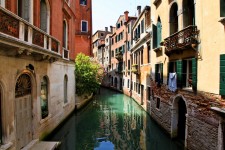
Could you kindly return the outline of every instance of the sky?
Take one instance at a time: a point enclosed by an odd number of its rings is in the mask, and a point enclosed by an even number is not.
[[[140,5],[142,9],[147,5],[149,6],[150,4],[150,0],[92,0],[92,12],[93,30],[93,34],[98,30],[105,30],[105,27],[108,27],[109,30],[111,25],[114,27],[120,15],[123,15],[125,10],[129,11],[129,16],[137,16],[137,6]]]

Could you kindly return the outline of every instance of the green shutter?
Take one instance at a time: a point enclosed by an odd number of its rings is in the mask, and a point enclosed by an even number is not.
[[[161,28],[162,30],[161,22],[157,22],[157,47],[160,47],[160,43],[162,40],[162,34],[161,31],[162,33]]]
[[[177,70],[176,68],[177,72],[177,86],[181,88],[182,88],[182,60],[178,60],[177,59],[176,64]]]
[[[192,58],[192,87],[193,91],[197,91],[197,59],[196,58]]]
[[[157,25],[156,27],[153,23],[153,48],[157,48]]]
[[[221,55],[220,56],[220,95],[225,95],[225,54]]]

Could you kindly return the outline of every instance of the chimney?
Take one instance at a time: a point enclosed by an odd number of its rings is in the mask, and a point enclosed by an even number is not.
[[[105,31],[108,32],[108,27],[105,27]]]
[[[141,6],[137,6],[138,14],[139,17],[141,13]]]
[[[110,32],[113,33],[113,26],[110,26]]]
[[[125,22],[129,21],[128,20],[128,16],[129,12],[127,11],[125,11],[124,14],[125,18]]]

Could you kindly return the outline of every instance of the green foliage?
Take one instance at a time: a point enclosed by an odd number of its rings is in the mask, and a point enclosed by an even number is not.
[[[95,61],[90,58],[89,56],[85,56],[83,53],[79,53],[76,58],[75,63],[75,68],[76,86],[76,94],[78,95],[89,94],[97,91],[100,86],[103,76],[104,69]]]

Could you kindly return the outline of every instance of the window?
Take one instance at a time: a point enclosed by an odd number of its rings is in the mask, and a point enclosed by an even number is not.
[[[84,32],[88,32],[88,22],[83,20],[82,19],[81,31]]]
[[[2,117],[1,113],[2,103],[3,98],[1,97],[3,97],[2,94],[1,84],[0,87],[0,144],[4,143],[2,141]]]
[[[147,87],[147,100],[150,101],[151,99],[152,94],[151,93],[151,87]]]
[[[48,116],[48,111],[49,113],[48,108],[48,81],[47,77],[43,77],[42,81],[41,82],[41,93],[40,97],[41,103],[41,115],[42,119],[43,119]]]
[[[0,6],[4,7],[5,9],[5,0],[0,0]]]
[[[160,109],[160,101],[161,103],[160,98],[157,98],[156,101],[156,108],[159,109]]]
[[[177,87],[183,88],[184,87],[192,87],[192,90],[195,91],[197,90],[197,62],[196,58],[191,58],[193,59],[182,60],[178,60],[175,62],[169,62],[169,72],[176,72],[177,74]]]
[[[177,13],[178,9],[177,3],[174,3],[171,8],[170,11],[170,20],[169,18],[170,22],[169,20],[170,28],[170,35],[171,35],[177,32],[178,30],[178,17]]]
[[[148,63],[150,63],[151,54],[150,49],[151,51],[150,46],[150,45],[149,43],[147,47],[148,57]]]
[[[64,19],[63,24],[63,46],[66,50],[67,48],[67,44],[68,36],[67,38],[68,32],[67,34],[68,30],[67,23]]]
[[[225,93],[225,87],[224,89],[225,85],[225,72],[224,68],[225,64],[225,54],[221,54],[223,55],[220,55],[220,92],[219,90],[220,95],[223,95],[224,97]]]
[[[80,5],[87,5],[87,0],[80,0]]]
[[[19,16],[29,22],[30,22],[33,14],[31,13],[33,9],[33,7],[31,5],[31,1],[29,0],[18,0],[18,16]]]
[[[161,32],[162,28],[160,17],[159,16],[156,27],[153,23],[153,48],[157,48],[160,47],[160,43],[162,40],[162,30]]]
[[[220,0],[220,17],[225,17],[225,0]]]
[[[114,57],[114,50],[112,50],[112,57]]]
[[[49,31],[48,27],[49,21],[49,10],[46,3],[46,0],[41,0],[40,3],[40,28],[44,31],[48,33]]]
[[[127,88],[129,88],[129,83],[130,85],[129,80],[129,78],[127,81]]]
[[[130,32],[130,24],[128,24],[128,35]]]
[[[195,0],[183,0],[183,11],[184,9],[183,14],[183,28],[184,28],[190,25],[195,25],[195,7],[194,9],[195,5],[195,1],[194,3]]]
[[[159,64],[155,64],[155,82],[157,82],[158,86],[162,84],[163,82],[163,64],[161,63]]]
[[[141,51],[141,64],[143,64],[143,48]]]
[[[67,103],[68,101],[68,92],[67,94],[68,90],[68,78],[66,74],[64,77],[64,103]]]
[[[144,18],[141,22],[141,33],[144,33]]]

